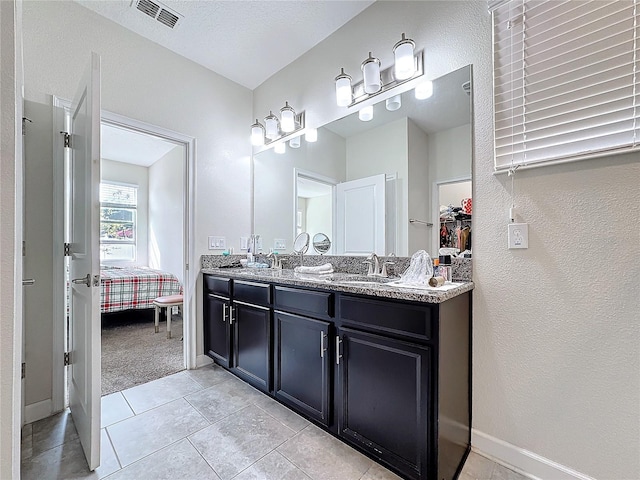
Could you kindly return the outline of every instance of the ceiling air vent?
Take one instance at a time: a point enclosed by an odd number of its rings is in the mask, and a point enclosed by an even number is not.
[[[138,10],[157,21],[173,29],[178,26],[183,16],[159,2],[154,0],[133,0],[131,4],[133,6]]]

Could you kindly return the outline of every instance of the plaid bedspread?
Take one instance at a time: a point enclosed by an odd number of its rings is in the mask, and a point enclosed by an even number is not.
[[[107,313],[130,309],[140,309],[153,308],[153,300],[158,297],[182,293],[182,286],[176,277],[169,272],[139,267],[133,268],[117,267],[101,268],[101,313]]]

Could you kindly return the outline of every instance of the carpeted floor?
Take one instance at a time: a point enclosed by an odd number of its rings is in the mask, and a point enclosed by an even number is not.
[[[173,314],[172,319],[172,339],[166,339],[166,322],[160,321],[160,333],[154,334],[154,321],[148,322],[148,316],[142,321],[134,321],[129,323],[103,324],[102,333],[102,396],[113,393],[166,376],[184,369],[183,350],[183,324],[181,316]]]

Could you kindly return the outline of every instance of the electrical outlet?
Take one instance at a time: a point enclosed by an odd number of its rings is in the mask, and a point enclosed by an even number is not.
[[[208,246],[209,250],[218,250],[218,249],[222,250],[226,249],[226,239],[225,237],[215,236],[209,236],[208,239]]]
[[[508,226],[508,249],[528,249],[528,224],[524,223],[510,223]]]
[[[274,250],[286,250],[286,241],[285,239],[281,239],[277,238],[275,239],[274,240]]]
[[[240,249],[243,250],[247,250],[248,248],[248,237],[240,237]]]

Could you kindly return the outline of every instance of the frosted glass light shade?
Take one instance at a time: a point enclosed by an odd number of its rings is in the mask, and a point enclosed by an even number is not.
[[[433,81],[427,81],[417,85],[414,90],[416,99],[421,100],[426,99],[431,97],[433,93]]]
[[[286,151],[286,144],[283,142],[282,142],[275,145],[274,148],[275,153],[282,154],[284,154]]]
[[[335,78],[336,98],[338,106],[348,106],[352,101],[352,89],[351,82],[352,78],[347,74],[344,73],[344,69],[341,69],[341,73]]]
[[[288,133],[295,131],[295,112],[293,108],[289,106],[288,102],[285,102],[285,106],[281,108],[280,113],[281,111],[281,128],[283,132]]]
[[[312,143],[316,142],[318,138],[318,134],[317,129],[313,128],[308,128],[305,134],[305,140],[310,143]]]
[[[406,39],[403,32],[402,38],[393,48],[394,53],[395,65],[394,73],[397,80],[404,80],[410,78],[415,73],[414,54],[415,43],[410,39]]]
[[[394,96],[387,99],[386,100],[385,104],[388,111],[395,111],[401,108],[402,103],[401,102],[401,96],[399,93],[398,95],[394,95]]]
[[[360,120],[363,121],[369,121],[373,119],[373,105],[371,105],[360,109],[358,115]]]
[[[294,138],[292,138],[289,142],[289,146],[292,148],[299,148],[300,146],[300,137],[298,136]]]
[[[270,114],[266,117],[265,116],[265,121],[266,137],[270,139],[275,139],[279,136],[278,127],[278,119],[270,110]]]
[[[251,132],[251,142],[253,146],[260,146],[264,145],[264,133],[265,135],[264,127],[259,123],[256,118],[256,123],[252,125]]]
[[[371,56],[371,52],[369,52],[369,57],[363,62],[361,67],[363,74],[364,91],[369,94],[378,92],[381,88],[380,65],[380,59]]]

